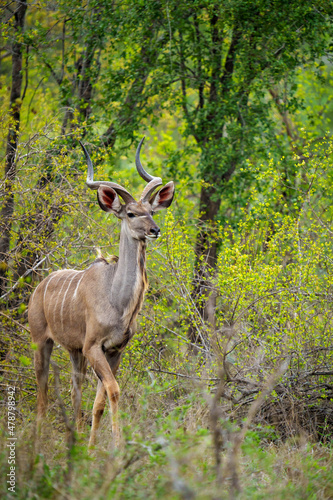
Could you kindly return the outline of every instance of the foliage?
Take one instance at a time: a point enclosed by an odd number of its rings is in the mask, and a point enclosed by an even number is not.
[[[17,497],[46,498],[52,497],[85,498],[226,498],[239,492],[239,498],[331,498],[333,494],[331,437],[333,432],[332,313],[332,144],[330,136],[332,67],[330,62],[331,8],[329,3],[265,1],[143,2],[29,2],[23,31],[16,28],[13,13],[8,8],[1,22],[0,112],[0,148],[5,168],[0,192],[14,200],[13,212],[0,231],[9,233],[9,245],[0,262],[2,285],[0,309],[0,392],[5,402],[8,384],[16,386]],[[120,450],[110,450],[109,415],[104,416],[99,444],[90,456],[86,449],[96,382],[89,368],[84,393],[85,430],[73,446],[68,444],[60,405],[62,400],[72,417],[69,387],[70,361],[59,346],[52,357],[60,367],[61,401],[55,390],[55,374],[50,376],[50,405],[40,449],[35,449],[35,413],[36,387],[33,368],[34,345],[30,341],[26,307],[33,288],[53,270],[64,268],[84,269],[94,260],[96,247],[105,255],[118,253],[119,227],[115,218],[105,216],[85,186],[86,165],[76,142],[81,138],[90,151],[97,179],[113,179],[135,195],[144,188],[133,165],[134,145],[144,129],[147,136],[142,156],[148,172],[176,182],[177,195],[171,211],[156,216],[164,236],[148,249],[147,264],[150,284],[136,334],[124,354],[119,371],[123,435]],[[13,120],[13,105],[10,101],[12,54],[15,43],[22,48],[21,97],[16,103],[21,120]],[[1,413],[1,487],[7,495],[7,407]],[[7,134],[20,124],[15,156],[15,176],[9,184],[6,166]],[[214,323],[205,321],[206,297],[215,297]],[[202,219],[208,199],[215,207],[205,222],[216,220],[208,232]],[[209,262],[207,250],[215,246],[216,258]],[[198,288],[195,270],[203,270]]]

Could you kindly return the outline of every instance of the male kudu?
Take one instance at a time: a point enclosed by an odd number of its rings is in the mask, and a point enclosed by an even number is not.
[[[121,229],[119,249],[119,260],[115,263],[108,263],[104,258],[99,258],[83,271],[65,269],[53,272],[39,284],[30,299],[28,315],[32,339],[37,345],[35,356],[35,368],[38,387],[37,406],[37,419],[39,423],[47,410],[47,386],[50,358],[54,342],[58,343],[68,350],[73,367],[72,386],[72,399],[76,421],[80,428],[81,410],[81,388],[87,367],[87,361],[91,364],[98,378],[98,385],[93,410],[92,426],[89,446],[94,445],[101,417],[108,397],[112,416],[112,431],[117,443],[119,439],[117,412],[120,393],[118,384],[115,378],[124,348],[135,332],[135,320],[141,308],[147,285],[145,254],[147,239],[157,239],[160,235],[160,230],[152,218],[153,212],[170,206],[174,193],[174,183],[170,182],[153,194],[156,188],[163,183],[160,178],[150,176],[143,168],[140,161],[140,151],[144,138],[140,142],[136,154],[136,166],[139,174],[147,183],[138,203],[126,189],[112,182],[93,181],[93,166],[87,151],[81,142],[88,165],[87,186],[97,190],[98,203],[103,210],[112,213],[121,220]]]

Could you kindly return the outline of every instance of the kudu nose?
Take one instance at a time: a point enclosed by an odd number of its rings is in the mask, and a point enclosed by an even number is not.
[[[150,234],[155,235],[153,236],[158,237],[160,233],[160,229],[158,227],[154,227],[150,229]]]

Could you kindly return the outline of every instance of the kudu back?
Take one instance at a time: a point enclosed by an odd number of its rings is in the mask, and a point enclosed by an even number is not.
[[[125,347],[135,332],[135,320],[142,306],[144,295],[147,288],[146,261],[145,255],[147,239],[157,239],[160,235],[160,230],[153,219],[154,212],[169,207],[173,199],[174,185],[172,181],[156,191],[162,184],[162,180],[147,173],[142,166],[140,159],[140,151],[144,138],[140,141],[136,154],[136,166],[139,174],[147,183],[138,203],[128,191],[118,184],[111,182],[93,180],[93,166],[86,148],[80,142],[88,164],[87,186],[97,191],[98,203],[103,210],[112,213],[121,220],[121,228],[119,248],[119,260],[115,263],[108,263],[104,258],[98,258],[87,269],[80,271],[67,269],[53,272],[39,284],[30,298],[28,316],[32,339],[37,345],[35,353],[35,369],[38,388],[37,403],[37,421],[39,425],[47,409],[47,390],[50,359],[54,342],[58,343],[68,350],[73,367],[72,384],[72,400],[77,427],[81,430],[81,387],[89,361],[98,378],[97,392],[93,408],[92,426],[89,447],[96,443],[96,435],[107,397],[110,403],[112,431],[116,444],[119,440],[119,430],[117,418],[118,403],[120,394],[119,387],[115,377]]]

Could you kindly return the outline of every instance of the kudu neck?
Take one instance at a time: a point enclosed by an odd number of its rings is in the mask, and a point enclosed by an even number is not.
[[[119,264],[129,264],[130,268],[137,264],[139,255],[142,255],[145,259],[146,244],[146,240],[139,240],[133,237],[129,228],[126,221],[122,221],[121,228],[119,248]]]
[[[146,242],[133,238],[125,220],[122,222],[119,249],[119,259],[117,263],[117,269],[114,278],[112,289],[112,299],[113,303],[117,303],[120,307],[126,307],[127,303],[132,301],[134,291],[140,286],[146,275],[146,265],[145,261],[146,247]]]

